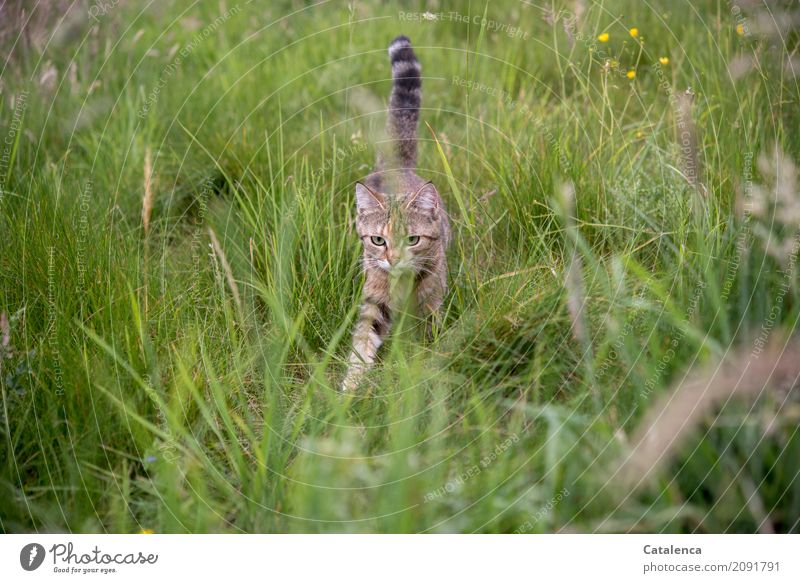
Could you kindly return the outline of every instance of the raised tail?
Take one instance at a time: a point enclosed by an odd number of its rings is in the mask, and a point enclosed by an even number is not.
[[[410,38],[404,36],[399,36],[391,42],[388,49],[392,70],[393,85],[389,102],[389,111],[387,123],[387,131],[391,144],[390,167],[415,168],[417,157],[417,131],[421,101],[421,66],[411,46]]]

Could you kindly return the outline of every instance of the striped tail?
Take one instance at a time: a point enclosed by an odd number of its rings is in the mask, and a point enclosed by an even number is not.
[[[392,143],[392,166],[412,169],[416,168],[417,152],[417,130],[421,100],[421,66],[411,46],[410,38],[403,36],[399,36],[391,42],[388,50],[392,68],[393,85],[389,102],[389,113],[387,123],[387,132]]]

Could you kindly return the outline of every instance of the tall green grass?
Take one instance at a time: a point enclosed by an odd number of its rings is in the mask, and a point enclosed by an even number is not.
[[[442,6],[470,17],[408,20],[424,3],[276,3],[125,4],[90,19],[86,5],[31,21],[45,23],[7,41],[0,116],[3,137],[19,124],[0,202],[0,312],[7,315],[8,340],[1,349],[0,527],[3,531],[156,532],[306,532],[797,531],[800,502],[797,388],[771,381],[757,400],[736,398],[704,413],[702,423],[678,428],[684,444],[661,462],[655,478],[624,488],[617,472],[636,451],[633,436],[690,370],[727,360],[775,358],[783,345],[758,346],[791,338],[799,316],[795,248],[775,252],[775,242],[792,241],[798,226],[782,224],[781,206],[755,216],[747,201],[775,199],[775,147],[798,159],[798,86],[780,59],[797,46],[794,32],[773,52],[768,37],[736,34],[737,19],[717,1],[653,7],[627,0],[587,5],[570,39],[564,27],[567,6],[555,2],[552,14],[513,1]],[[400,32],[412,37],[425,73],[419,171],[442,190],[455,230],[444,324],[430,339],[415,322],[391,339],[361,390],[345,395],[337,392],[361,283],[360,250],[353,223],[353,183],[371,170],[391,81],[385,47]],[[674,98],[689,86],[696,92],[690,118],[696,127],[705,196],[687,183]],[[152,210],[147,233],[142,223],[145,155],[152,152]],[[474,23],[475,16],[515,25],[528,36],[514,39]],[[734,81],[727,65],[744,55],[755,55],[755,68]],[[12,101],[27,91],[22,117]],[[571,183],[575,205],[561,200]],[[643,46],[626,31],[637,26]],[[593,40],[608,30],[608,44]]]

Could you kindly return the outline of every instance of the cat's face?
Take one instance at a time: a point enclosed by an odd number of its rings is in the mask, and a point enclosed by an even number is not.
[[[390,273],[410,271],[418,275],[430,270],[432,260],[441,245],[440,239],[442,231],[440,221],[439,197],[433,185],[429,183],[416,192],[405,195],[390,195],[375,192],[361,184],[356,185],[356,195],[358,214],[356,226],[364,248],[364,269],[380,269]]]

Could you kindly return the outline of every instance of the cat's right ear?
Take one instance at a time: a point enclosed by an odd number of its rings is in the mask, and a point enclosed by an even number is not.
[[[357,181],[356,186],[356,205],[359,214],[376,210],[385,210],[385,200],[382,194],[373,191],[365,185]]]

